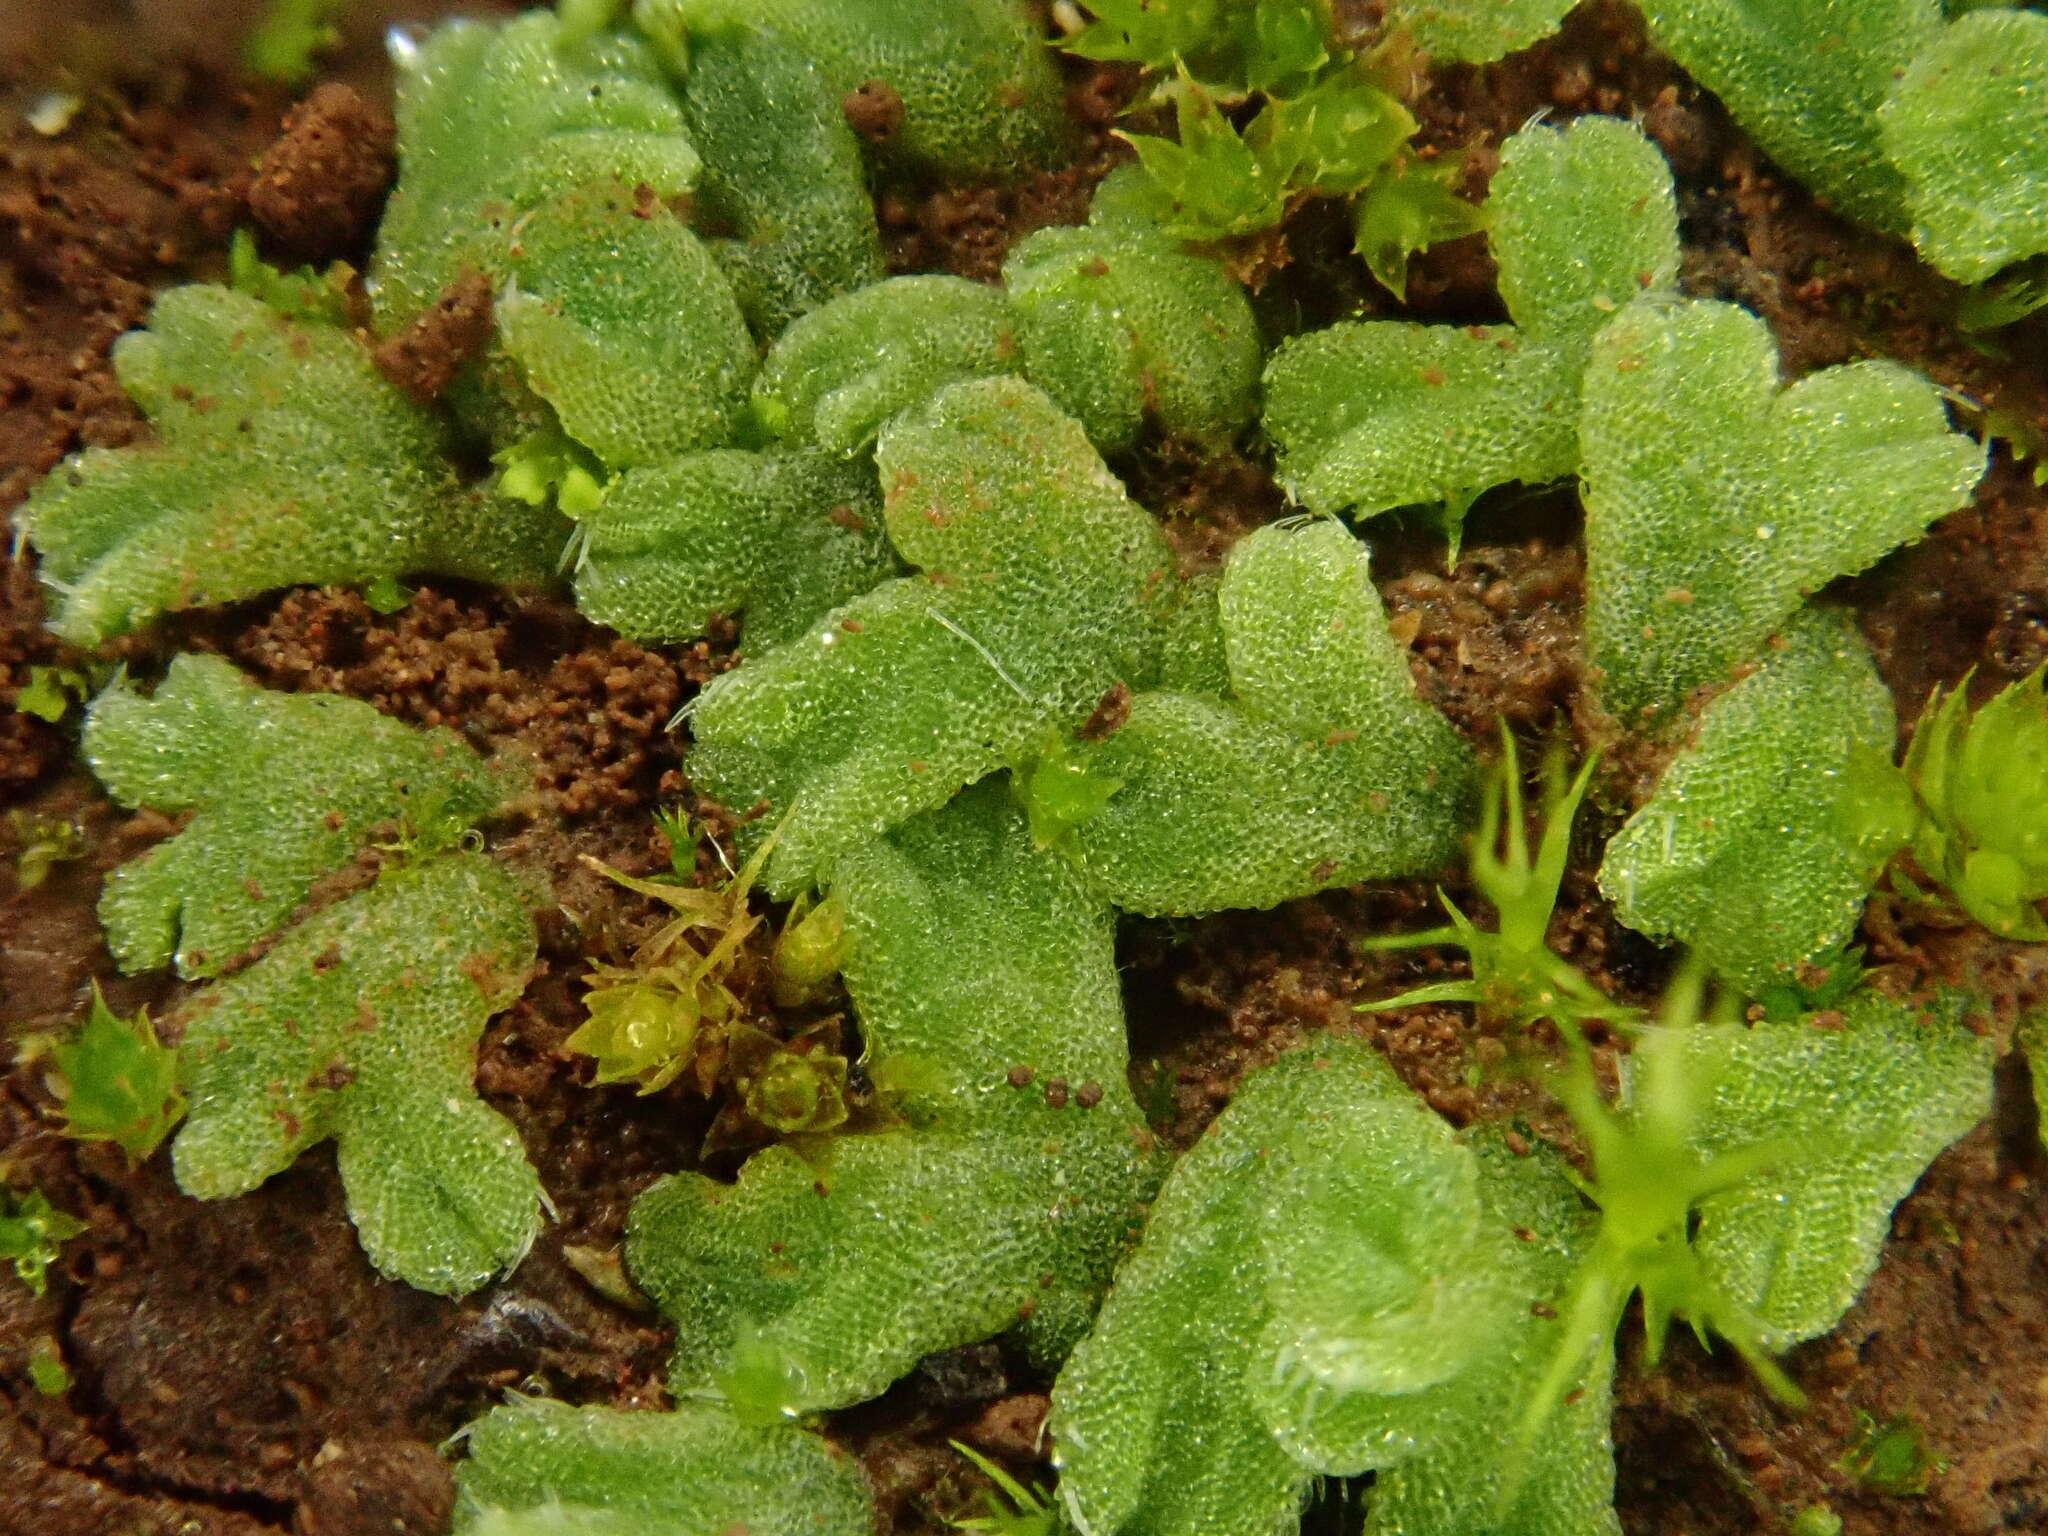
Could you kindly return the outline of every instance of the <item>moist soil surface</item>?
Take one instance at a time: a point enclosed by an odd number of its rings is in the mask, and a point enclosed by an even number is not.
[[[639,874],[667,865],[653,810],[681,804],[717,832],[732,819],[692,794],[674,711],[734,657],[729,630],[690,647],[642,648],[586,622],[563,602],[432,583],[390,616],[343,590],[300,590],[177,618],[111,652],[146,676],[183,648],[226,654],[271,688],[339,691],[527,761],[536,788],[491,831],[494,850],[554,884],[536,980],[484,1038],[478,1086],[518,1126],[558,1211],[527,1261],[496,1286],[454,1302],[378,1278],[358,1249],[325,1148],[244,1198],[204,1204],[179,1195],[162,1152],[137,1169],[115,1148],[69,1141],[25,1038],[78,1019],[96,982],[116,1009],[175,1007],[175,982],[115,972],[93,911],[102,875],[174,830],[170,820],[114,807],[77,763],[75,725],[0,712],[0,848],[68,825],[79,849],[30,892],[0,867],[0,1007],[12,1068],[0,1083],[0,1174],[85,1219],[40,1297],[0,1282],[0,1536],[364,1536],[441,1531],[455,1491],[438,1443],[514,1386],[623,1407],[660,1405],[666,1330],[616,1279],[626,1209],[655,1176],[696,1164],[716,1106],[681,1084],[649,1097],[589,1084],[590,1063],[565,1050],[591,960],[621,957],[653,922],[646,903],[590,872],[584,854]],[[273,260],[362,260],[390,170],[378,30],[400,7],[352,4],[325,90],[288,118],[294,96],[234,74],[234,42],[254,5],[109,3],[0,24],[0,511],[73,449],[129,442],[145,429],[110,373],[108,349],[169,282],[219,277],[232,230],[253,226]],[[1993,1119],[1940,1158],[1896,1215],[1881,1270],[1839,1328],[1788,1359],[1812,1406],[1788,1413],[1735,1365],[1682,1337],[1650,1373],[1625,1328],[1615,1427],[1622,1526],[1632,1536],[1722,1536],[1784,1529],[1807,1506],[1828,1505],[1855,1536],[2048,1530],[2048,1205],[2026,1067],[2008,1058]],[[1589,0],[1556,38],[1492,67],[1436,70],[1414,102],[1428,145],[1465,150],[1477,193],[1505,136],[1537,113],[1632,115],[1662,145],[1678,177],[1688,292],[1741,302],[1770,321],[1791,374],[1867,355],[1902,359],[1956,392],[1966,419],[1994,408],[2048,436],[2048,316],[1976,346],[1951,323],[1958,294],[1898,245],[1838,221],[1758,152],[1715,102],[1651,47],[1628,5]],[[1171,1145],[1188,1145],[1249,1072],[1318,1028],[1362,1032],[1454,1124],[1508,1115],[1569,1145],[1569,1129],[1526,1078],[1501,1070],[1504,1042],[1457,1009],[1353,1010],[1454,967],[1440,952],[1361,953],[1360,937],[1432,922],[1433,882],[1339,890],[1267,913],[1127,926],[1122,942],[1138,1095]],[[1422,530],[1372,529],[1384,595],[1423,692],[1488,751],[1499,721],[1615,748],[1583,685],[1577,508],[1569,494],[1508,492],[1481,501],[1454,570]],[[1936,683],[1992,690],[2048,661],[2048,496],[2002,444],[1973,503],[1839,593],[1854,601],[1908,726]],[[931,1358],[881,1400],[833,1417],[828,1430],[866,1462],[888,1532],[938,1531],[976,1507],[985,1483],[946,1444],[960,1438],[1036,1480],[1048,1383],[998,1342]],[[1078,166],[1019,185],[885,185],[877,199],[894,267],[989,278],[1022,232],[1082,217],[1093,182],[1122,152],[1106,131],[1132,90],[1125,72],[1074,68],[1070,101],[1093,146]],[[1261,306],[1318,322],[1356,309],[1476,322],[1499,317],[1483,240],[1458,241],[1420,259],[1404,311],[1370,285],[1326,211],[1308,207],[1256,256]],[[1599,842],[1647,792],[1662,762],[1625,747],[1608,755],[1551,937],[1566,957],[1631,1001],[1655,997],[1672,960],[1616,923],[1587,874]],[[1900,987],[1967,980],[1991,1002],[1982,1027],[1999,1032],[2048,991],[2043,955],[1879,897],[1863,940]],[[1255,457],[1194,461],[1158,446],[1118,466],[1197,569],[1285,505]],[[13,703],[35,667],[80,661],[47,633],[27,556],[0,572],[0,701]],[[1877,1491],[1844,1467],[1863,1425],[1911,1421],[1937,1463],[1920,1494]],[[22,115],[55,84],[80,98],[65,130],[45,137]],[[1318,1496],[1311,1530],[1356,1529],[1357,1499],[1340,1486]],[[31,1357],[61,1357],[71,1385],[47,1396],[31,1381]],[[779,1016],[765,995],[750,999],[761,1026],[784,1035],[821,1015]],[[886,130],[887,101],[849,104],[864,131]]]

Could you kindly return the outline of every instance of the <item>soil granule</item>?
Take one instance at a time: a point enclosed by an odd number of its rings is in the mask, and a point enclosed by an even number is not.
[[[249,193],[249,210],[264,233],[293,255],[306,260],[330,259],[363,246],[373,236],[375,221],[394,171],[396,127],[389,112],[368,102],[348,85],[329,81],[318,86],[286,115],[280,135],[265,153]]]

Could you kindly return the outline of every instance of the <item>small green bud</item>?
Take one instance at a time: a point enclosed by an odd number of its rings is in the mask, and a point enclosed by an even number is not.
[[[16,891],[24,892],[39,888],[55,865],[80,859],[85,852],[84,834],[76,822],[53,816],[40,816],[22,809],[14,809],[8,818],[18,844],[15,865]]]
[[[1947,1469],[1947,1461],[1928,1448],[1921,1425],[1910,1416],[1900,1415],[1881,1421],[1859,1410],[1856,1428],[1839,1466],[1866,1489],[1900,1498],[1924,1494],[1934,1479]]]
[[[726,1371],[716,1379],[736,1420],[749,1428],[768,1428],[795,1418],[798,1399],[795,1368],[783,1351],[756,1331],[744,1330],[734,1344]]]
[[[60,1396],[67,1392],[73,1383],[73,1377],[64,1363],[57,1346],[51,1341],[39,1341],[32,1350],[29,1359],[29,1371],[32,1384],[40,1394],[46,1397]]]
[[[34,665],[29,670],[29,681],[16,696],[15,709],[53,724],[60,722],[76,701],[83,700],[87,692],[87,680],[79,673],[67,668]]]
[[[391,615],[405,610],[411,603],[415,593],[395,578],[387,575],[368,584],[363,590],[364,602],[375,612],[382,615]]]
[[[763,1126],[784,1135],[818,1134],[835,1129],[847,1120],[847,1063],[843,1057],[778,1050],[745,1085],[746,1111]]]
[[[1903,767],[1923,814],[1914,841],[1916,856],[1927,873],[1940,881],[1971,916],[2000,936],[2030,940],[2048,939],[2048,926],[2034,909],[2048,892],[2048,668],[2004,690],[1971,715],[1966,702],[1967,684],[1931,700],[1916,730]]]
[[[87,1224],[68,1213],[54,1208],[40,1190],[32,1190],[21,1196],[10,1190],[0,1190],[0,1259],[11,1260],[20,1279],[39,1297],[46,1292],[46,1269],[55,1260],[63,1243],[87,1231]]]
[[[1026,811],[1033,840],[1038,848],[1049,848],[1075,828],[1096,817],[1123,786],[1123,779],[1099,774],[1078,759],[1064,737],[1054,737],[1035,762],[1012,778],[1013,788]]]
[[[530,505],[543,506],[552,499],[561,512],[572,518],[587,518],[603,506],[607,485],[595,456],[556,426],[541,429],[493,456],[501,471],[497,487],[500,494]]]
[[[811,907],[799,901],[776,942],[772,962],[776,1002],[787,1008],[801,1004],[838,974],[845,952],[846,929],[843,903],[833,896]]]
[[[656,976],[595,987],[585,999],[589,1017],[566,1041],[567,1048],[597,1058],[596,1082],[637,1081],[643,1094],[656,1092],[676,1079],[692,1055],[705,1017],[700,992],[667,984]]]

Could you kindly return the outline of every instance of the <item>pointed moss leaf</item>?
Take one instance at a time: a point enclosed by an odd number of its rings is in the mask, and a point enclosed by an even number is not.
[[[1216,448],[1225,445],[1252,417],[1262,355],[1256,322],[1242,290],[1214,260],[1184,253],[1172,242],[1121,226],[1041,229],[1016,248],[1005,263],[1003,277],[1015,309],[1026,375],[1083,423],[1091,440],[1106,453],[1130,446],[1149,417],[1166,431]]]
[[[1404,28],[1415,44],[1436,63],[1487,63],[1521,49],[1555,32],[1575,0],[1395,0],[1385,9],[1388,23]]]
[[[128,1019],[111,1011],[95,985],[91,1013],[76,1035],[55,1044],[49,1052],[53,1072],[49,1084],[61,1101],[67,1137],[115,1142],[136,1162],[148,1158],[183,1115],[187,1104],[181,1088],[182,1072],[176,1050],[162,1043],[145,1007]]]
[[[99,905],[110,947],[124,970],[140,971],[174,962],[186,977],[214,975],[289,917],[321,876],[340,867],[379,830],[444,846],[496,807],[504,794],[476,753],[451,730],[422,731],[382,716],[368,704],[334,695],[278,693],[261,689],[219,657],[188,654],[175,658],[165,681],[147,698],[118,681],[93,703],[83,736],[84,756],[115,798],[125,805],[196,814],[180,833],[112,874]]]
[[[553,14],[537,10],[502,26],[463,20],[444,23],[423,42],[397,45],[400,180],[387,205],[371,272],[377,314],[386,331],[404,325],[429,307],[467,267],[496,275],[512,230],[523,213],[579,188],[646,185],[659,198],[689,191],[701,169],[681,112],[651,49],[634,37],[600,32],[570,40]]]
[[[1557,1291],[1586,1232],[1584,1208],[1548,1159],[1516,1160],[1495,1141],[1465,1147],[1403,1087],[1370,1046],[1332,1037],[1289,1055],[1249,1079],[1212,1130],[1175,1167],[1109,1302],[1055,1384],[1052,1429],[1064,1503],[1078,1528],[1104,1536],[1200,1536],[1207,1532],[1291,1533],[1313,1475],[1377,1470],[1373,1529],[1442,1536],[1491,1531],[1504,1478],[1500,1427],[1543,1366],[1548,1333],[1529,1308]],[[1532,1466],[1502,1528],[1574,1535],[1613,1529],[1604,1372],[1596,1373]]]
[[[1508,139],[1487,205],[1502,294],[1516,325],[1464,328],[1378,321],[1341,324],[1294,339],[1280,348],[1266,370],[1264,426],[1280,450],[1279,478],[1295,500],[1317,511],[1368,515],[1400,506],[1460,500],[1507,480],[1541,483],[1577,470],[1578,381],[1594,333],[1638,293],[1669,287],[1677,267],[1676,218],[1668,168],[1655,148],[1632,126],[1612,118],[1583,117],[1563,131],[1536,124]]]
[[[1907,179],[1914,238],[1924,257],[1945,274],[1962,282],[1983,282],[2009,263],[2048,250],[2048,15],[1996,8],[1972,13],[1951,24],[1914,58],[1879,110],[1884,147]]]
[[[1684,942],[1712,973],[1755,994],[1843,943],[1855,928],[1879,862],[1892,850],[1859,847],[1852,820],[1859,783],[1850,771],[1859,751],[1889,755],[1896,731],[1891,697],[1853,623],[1816,608],[1795,616],[1756,671],[1707,704],[1694,739],[1666,770],[1653,795],[1610,842],[1598,878],[1622,922],[1659,940]]]
[[[1316,0],[1103,0],[1088,7],[1094,20],[1061,44],[1069,51],[1091,59],[1139,63],[1155,71],[1170,71],[1181,62],[1196,79],[1243,92],[1280,90],[1299,85],[1329,57],[1331,42],[1329,9]]]
[[[86,450],[45,480],[17,515],[17,523],[42,555],[42,577],[60,596],[52,628],[72,642],[90,644],[131,629],[165,611],[238,599],[286,584],[356,582],[421,571],[530,584],[545,577],[567,531],[551,512],[483,499],[461,489],[446,461],[442,429],[378,376],[362,346],[338,327],[290,322],[255,298],[210,285],[173,288],[157,301],[148,330],[127,334],[114,347],[115,372],[157,429],[157,441],[129,448]]]
[[[684,452],[723,445],[737,437],[755,364],[754,347],[732,289],[703,242],[665,207],[639,207],[630,184],[608,182],[548,203],[524,220],[516,243],[496,268],[510,284],[496,304],[501,346],[519,365],[525,384],[549,403],[567,434],[613,469],[655,463]]]
[[[421,1289],[452,1295],[472,1290],[522,1258],[538,1230],[541,1189],[513,1127],[474,1093],[475,1044],[488,1017],[517,999],[534,958],[536,941],[525,898],[498,866],[481,854],[455,853],[386,872],[374,886],[307,918],[251,966],[199,993],[182,1010],[191,1107],[172,1149],[178,1182],[187,1193],[209,1199],[246,1193],[328,1136],[335,1138],[351,1216],[369,1258],[385,1273]]]
[[[1132,194],[1149,219],[1176,240],[1214,242],[1267,229],[1284,219],[1290,194],[1300,189],[1289,186],[1284,167],[1264,163],[1212,95],[1185,77],[1174,92],[1177,138],[1127,134],[1142,174]]]
[[[1396,99],[1351,69],[1331,71],[1295,95],[1271,98],[1241,131],[1216,95],[1184,71],[1173,89],[1179,140],[1145,135],[1123,135],[1136,151],[1144,179],[1132,188],[1132,196],[1159,228],[1176,240],[1213,242],[1254,234],[1278,224],[1300,199],[1310,196],[1347,196],[1365,186],[1391,160],[1415,129],[1415,121]]]
[[[1245,132],[1263,173],[1287,187],[1290,201],[1301,192],[1328,197],[1345,197],[1363,188],[1390,163],[1416,129],[1415,120],[1395,97],[1371,82],[1362,69],[1340,68],[1325,74],[1299,93],[1283,98],[1273,96]]]
[[[1463,156],[1453,156],[1430,164],[1406,153],[1375,178],[1354,207],[1355,246],[1375,278],[1398,298],[1404,300],[1410,257],[1436,244],[1482,231],[1489,225],[1488,210],[1458,195],[1465,175]]]
[[[808,633],[714,682],[693,715],[692,774],[708,791],[736,807],[770,803],[760,825],[780,827],[765,884],[790,891],[819,877],[839,854],[1032,751],[1054,722],[1085,716],[1115,682],[1149,683],[1175,587],[1170,553],[1154,520],[1128,498],[1072,420],[1020,379],[989,379],[955,385],[886,431],[879,448],[887,527],[897,551],[923,574],[891,581],[835,611]]]
[[[815,1166],[784,1145],[756,1154],[733,1187],[690,1173],[661,1181],[634,1207],[627,1250],[633,1276],[677,1324],[676,1387],[727,1392],[789,1412],[843,1405],[875,1395],[924,1355],[1024,1326],[1024,1343],[1040,1361],[1056,1361],[1085,1327],[1151,1176],[1138,1111],[1125,1082],[1126,1052],[1109,914],[1060,862],[1034,848],[1021,815],[993,783],[842,857],[832,887],[847,922],[844,969],[876,1080],[899,1082],[908,1128],[838,1138]]]
[[[1860,362],[1823,370],[1781,390],[1769,327],[1748,312],[1720,303],[1645,301],[1618,317],[1599,337],[1585,378],[1582,425],[1588,558],[1588,642],[1609,708],[1623,714],[1660,712],[1753,655],[1810,591],[1867,566],[1966,501],[1984,466],[1981,448],[1949,427],[1938,391],[1927,380],[1891,362]]]
[[[889,420],[928,401],[944,386],[972,378],[1016,373],[1020,362],[1015,313],[1001,290],[949,276],[911,276],[891,279],[843,297],[792,324],[770,352],[754,385],[755,413],[776,435],[835,454],[853,455],[871,443]]]
[[[612,484],[601,509],[582,522],[585,539],[575,577],[578,606],[585,614],[635,640],[681,641],[704,634],[713,615],[748,612],[747,649],[756,653],[800,634],[825,612],[898,573],[884,533],[872,471],[814,454],[764,454],[724,449],[688,455],[659,466],[629,471]]]
[[[757,334],[773,339],[793,319],[840,295],[882,280],[884,258],[858,145],[841,104],[805,55],[766,30],[728,26],[692,34],[683,103],[690,134],[706,165],[698,193],[706,211],[733,231],[734,237],[713,246]]]
[[[808,57],[835,102],[873,81],[888,86],[904,104],[903,125],[888,147],[891,156],[917,161],[961,175],[1010,175],[1054,163],[1069,141],[1060,80],[1042,35],[1018,0],[684,0],[637,0],[635,16],[654,33],[680,34],[737,24],[776,33]]]
[[[1905,179],[1886,157],[1877,112],[1898,75],[1943,26],[1937,0],[1647,0],[1641,5],[1656,39],[1693,77],[1720,97],[1737,120],[1775,160],[1846,214],[1883,228],[1902,232],[1907,225]]]
[[[485,1536],[492,1532],[561,1532],[565,1536],[723,1536],[740,1529],[758,1536],[867,1536],[874,1520],[868,1488],[855,1461],[816,1435],[792,1426],[747,1427],[718,1405],[684,1400],[673,1412],[625,1412],[599,1407],[575,1407],[542,1398],[513,1397],[465,1430],[468,1457],[458,1467],[462,1498],[456,1536]]]
[[[1364,547],[1339,524],[1328,521],[1260,528],[1237,545],[1223,575],[1217,619],[1231,690],[1226,697],[1160,690],[1137,695],[1126,723],[1105,739],[1073,747],[1074,764],[1093,779],[1121,787],[1057,844],[1121,908],[1152,914],[1188,914],[1238,907],[1267,907],[1330,885],[1430,870],[1455,854],[1473,777],[1472,757],[1440,714],[1416,697],[1402,651],[1389,634]]]
[[[1717,1286],[1756,1313],[1767,1346],[1781,1348],[1826,1332],[1841,1318],[1876,1267],[1894,1209],[1937,1155],[1990,1111],[1993,1044],[1962,1026],[1965,999],[1953,995],[1924,1011],[1865,988],[1831,1015],[1698,1033],[1691,1048],[1716,1065],[1716,1088],[1693,1139],[1703,1156],[1766,1142],[1782,1148],[1766,1171],[1702,1202],[1696,1247]]]

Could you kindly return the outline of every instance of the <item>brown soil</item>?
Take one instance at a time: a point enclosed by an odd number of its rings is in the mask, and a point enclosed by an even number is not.
[[[340,82],[321,83],[285,116],[279,136],[265,152],[249,194],[250,212],[263,233],[290,254],[306,260],[324,260],[359,247],[374,235],[374,223],[393,175],[396,127],[390,112]]]
[[[451,725],[528,770],[535,788],[491,834],[495,849],[553,887],[538,977],[485,1037],[478,1084],[519,1127],[561,1214],[514,1277],[457,1303],[380,1280],[360,1254],[324,1151],[240,1200],[201,1205],[176,1193],[162,1154],[143,1167],[62,1137],[38,1068],[18,1065],[0,1084],[0,1170],[88,1220],[40,1298],[0,1282],[0,1536],[435,1532],[453,1488],[437,1442],[515,1383],[620,1406],[658,1404],[666,1331],[603,1284],[633,1196],[660,1173],[693,1164],[714,1108],[680,1085],[650,1097],[589,1085],[589,1064],[566,1052],[590,958],[630,948],[651,914],[579,862],[586,853],[637,873],[667,862],[649,813],[674,803],[729,830],[731,817],[692,796],[668,718],[733,656],[730,630],[692,647],[648,649],[618,640],[560,603],[438,583],[387,617],[348,592],[293,592],[168,623],[122,652],[145,673],[181,647],[217,650],[272,687],[347,692],[411,722]],[[2024,1067],[2007,1063],[1997,1118],[1942,1158],[1897,1215],[1882,1269],[1843,1326],[1789,1361],[1815,1406],[1789,1416],[1728,1363],[1681,1339],[1656,1373],[1625,1369],[1616,1421],[1622,1521],[1630,1536],[1738,1536],[1826,1502],[1857,1536],[2048,1530],[2048,1213]],[[70,130],[45,140],[7,113],[0,145],[0,509],[74,447],[127,442],[140,426],[107,367],[108,348],[166,282],[219,274],[230,229],[253,219],[280,258],[360,260],[378,186],[376,26],[408,5],[350,8],[351,45],[333,70],[363,97],[318,96],[280,138],[285,99],[236,84],[220,8],[164,3],[120,33],[76,30],[106,10],[41,18],[0,73],[0,100],[24,102],[64,68],[86,99]],[[1689,291],[1744,302],[1771,321],[1793,373],[1857,356],[1893,356],[2048,433],[2048,318],[2005,332],[2003,357],[1974,348],[1950,323],[1956,293],[1895,245],[1839,222],[1771,168],[1717,106],[1649,47],[1626,4],[1589,0],[1557,38],[1493,68],[1436,71],[1416,103],[1430,145],[1473,152],[1475,186],[1501,139],[1537,111],[1637,114],[1679,172]],[[1567,1131],[1500,1035],[1452,1008],[1354,1009],[1458,968],[1442,951],[1362,952],[1359,938],[1436,922],[1434,882],[1416,880],[1188,924],[1129,922],[1123,937],[1136,1090],[1166,1140],[1186,1146],[1250,1071],[1319,1027],[1362,1032],[1454,1123],[1515,1115],[1536,1135]],[[1611,746],[1613,731],[1587,704],[1578,635],[1582,567],[1571,498],[1510,493],[1480,503],[1454,570],[1422,530],[1373,530],[1383,591],[1424,693],[1489,748],[1498,721]],[[2048,498],[2002,447],[1977,501],[1868,575],[1846,584],[1909,722],[1928,690],[1975,669],[1986,688],[2048,659]],[[75,1019],[96,978],[118,1009],[175,1004],[172,983],[115,974],[92,912],[102,874],[173,830],[163,817],[122,813],[72,763],[72,729],[0,713],[0,804],[79,828],[84,851],[30,894],[0,885],[0,1010],[13,1040]],[[1047,1382],[995,1343],[933,1357],[882,1399],[833,1419],[880,1489],[885,1531],[938,1531],[983,1485],[944,1444],[960,1437],[1033,1477]],[[1015,187],[890,185],[879,202],[893,267],[989,277],[1029,229],[1082,217],[1092,185],[1123,152],[1106,132],[1133,85],[1127,71],[1070,67],[1071,102],[1092,143],[1080,166]],[[1167,446],[1123,466],[1194,571],[1285,505],[1254,456],[1195,461]],[[2048,994],[2044,956],[1879,901],[1865,937],[1902,985],[1965,977],[1989,994],[1996,1028]],[[1324,320],[1374,296],[1326,213],[1310,208],[1291,226],[1258,302],[1275,319]],[[1670,958],[1616,924],[1585,874],[1579,858],[1551,935],[1563,954],[1624,997],[1654,997]],[[1947,1466],[1921,1498],[1862,1490],[1840,1465],[1860,1414],[1913,1416]],[[1483,241],[1462,241],[1419,260],[1406,313],[1480,321],[1496,310]],[[44,629],[33,573],[16,561],[0,581],[0,699],[13,700],[33,667],[76,662]],[[1643,750],[1611,759],[1582,853],[1646,791],[1658,763]],[[59,1352],[75,1385],[45,1398],[27,1369],[36,1348]],[[165,64],[147,73],[111,67],[141,25]],[[886,96],[848,104],[869,133],[887,131]],[[1355,1529],[1355,1506],[1319,1504],[1316,1528]],[[1471,910],[1477,898],[1446,870],[1446,891]],[[0,851],[34,828],[4,823]]]

